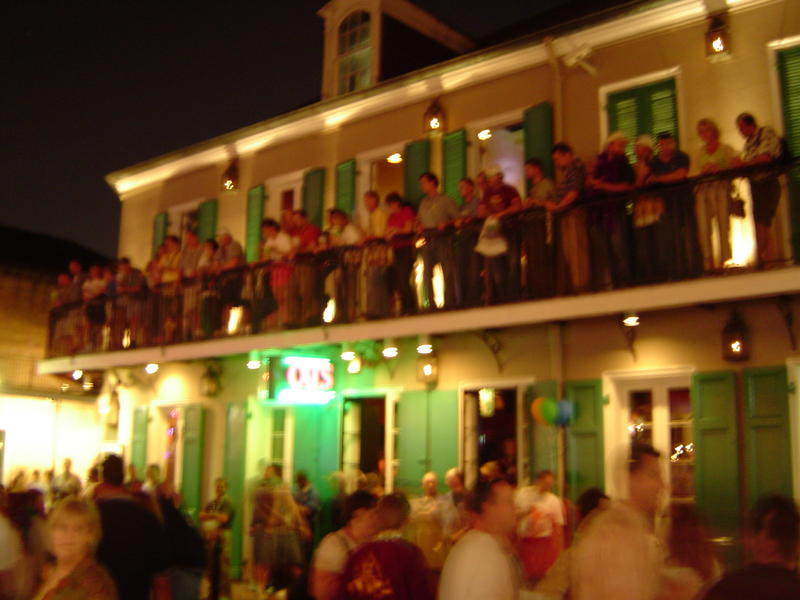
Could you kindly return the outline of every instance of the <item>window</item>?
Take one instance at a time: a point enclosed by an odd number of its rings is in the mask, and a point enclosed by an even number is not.
[[[621,131],[630,140],[634,140],[638,135],[649,134],[655,138],[659,133],[670,132],[679,142],[678,120],[675,79],[670,78],[652,83],[609,93],[606,100],[606,108],[608,116],[608,132]],[[629,156],[633,160],[633,144],[629,144],[627,151]]]
[[[344,94],[371,86],[371,73],[372,51],[370,43],[370,14],[364,11],[357,11],[346,17],[339,27],[338,44],[338,94]]]
[[[800,45],[778,51],[778,61],[785,134],[786,139],[794,156],[800,155]]]

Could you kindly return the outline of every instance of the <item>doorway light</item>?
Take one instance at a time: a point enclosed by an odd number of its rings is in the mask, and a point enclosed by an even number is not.
[[[477,133],[477,136],[478,140],[483,141],[489,140],[492,136],[492,133],[490,129],[483,129]]]
[[[429,334],[421,334],[418,339],[418,343],[417,350],[418,354],[423,355],[428,355],[433,353],[433,348]]]
[[[349,362],[347,368],[347,372],[350,374],[356,374],[360,373],[362,365],[361,359],[358,355],[354,355],[354,356]]]
[[[385,358],[390,359],[398,357],[399,351],[395,340],[391,338],[387,338],[384,342],[384,346],[382,350],[382,354]]]
[[[351,344],[342,344],[342,350],[340,354],[340,358],[344,361],[352,361],[356,356],[356,355],[352,348]]]
[[[156,363],[148,363],[145,367],[144,369],[146,373],[151,375],[156,373],[159,369],[159,365]]]
[[[640,323],[640,319],[637,313],[634,312],[624,313],[622,321],[623,325],[627,327],[637,327]]]
[[[391,154],[386,158],[386,159],[388,163],[393,164],[398,164],[402,162],[403,160],[402,154],[398,152]]]

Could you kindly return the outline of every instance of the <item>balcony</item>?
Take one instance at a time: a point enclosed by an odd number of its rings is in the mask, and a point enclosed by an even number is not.
[[[254,263],[225,271],[207,270],[198,277],[154,286],[138,293],[102,296],[89,303],[63,304],[52,309],[49,322],[48,359],[39,364],[41,373],[65,372],[74,368],[100,368],[244,353],[250,350],[343,342],[353,340],[496,328],[796,293],[800,288],[800,274],[789,240],[797,247],[797,220],[799,164],[740,169],[629,193],[588,199],[557,213],[534,207],[504,217],[493,236],[483,232],[483,219],[387,240],[371,240],[360,246],[330,247],[311,254],[297,254],[293,260]],[[702,251],[695,212],[698,191],[706,184],[735,186],[743,198],[733,206],[746,212],[731,217],[732,254],[725,260],[718,235],[707,235],[711,250]],[[774,219],[773,231],[777,241],[772,260],[756,263],[748,177],[781,181],[784,197]],[[424,284],[423,257],[435,255],[438,261],[430,287]],[[403,279],[408,281],[413,306],[402,302]]]

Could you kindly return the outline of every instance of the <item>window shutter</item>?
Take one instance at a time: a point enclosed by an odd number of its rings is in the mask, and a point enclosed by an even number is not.
[[[263,217],[263,213],[265,193],[265,189],[264,185],[259,185],[252,188],[248,191],[247,204],[246,241],[246,258],[248,262],[254,262],[258,260],[260,256],[261,236],[261,224]]]
[[[195,404],[185,406],[184,411],[183,452],[181,487],[181,492],[183,500],[183,510],[192,520],[196,521],[202,506],[202,493],[205,422],[205,412],[202,406]]]
[[[673,79],[668,80],[648,86],[644,89],[646,113],[649,119],[643,131],[649,133],[654,137],[663,132],[670,132],[679,144],[679,137],[676,102],[675,83]]]
[[[202,202],[199,206],[197,220],[197,231],[198,237],[201,243],[214,238],[216,234],[217,225],[218,203],[216,199],[212,199]]]
[[[430,390],[428,399],[429,405],[430,452],[429,457],[431,466],[429,470],[436,472],[438,476],[440,491],[445,492],[444,477],[447,471],[458,464],[458,431],[455,425],[458,421],[458,394],[456,390]]]
[[[526,397],[525,410],[525,417],[531,424],[531,433],[530,478],[532,482],[538,472],[546,469],[558,474],[558,429],[551,425],[543,425],[536,422],[531,413],[531,403],[539,397],[558,401],[558,384],[553,379],[536,383],[530,390],[530,399]]]
[[[694,476],[696,504],[707,517],[715,535],[733,535],[738,529],[740,517],[739,473],[736,422],[736,389],[735,374],[728,371],[696,374],[693,378],[691,395],[694,426],[694,456],[695,463]]]
[[[142,406],[134,408],[132,433],[131,442],[131,463],[136,467],[139,477],[143,477],[147,464],[147,451],[148,431],[149,415],[147,406]]]
[[[397,445],[398,470],[395,488],[410,494],[417,493],[422,476],[428,470],[427,451],[427,391],[409,391],[402,393],[397,406],[397,424],[398,428]]]
[[[325,182],[325,169],[321,167],[309,171],[304,175],[303,188],[303,206],[310,222],[318,227],[322,227],[323,221],[324,192]]]
[[[247,421],[247,409],[245,401],[228,403],[226,412],[225,433],[224,476],[227,482],[228,488],[227,494],[235,508],[231,525],[231,539],[230,556],[232,577],[239,579],[241,573],[242,551],[242,526],[243,520],[242,509],[244,505],[245,485],[245,469]]]
[[[747,443],[747,459],[748,499],[751,507],[760,496],[770,493],[778,493],[790,498],[793,492],[792,487],[791,456],[789,423],[790,419],[788,397],[787,372],[786,367],[776,367],[744,369],[745,402],[745,423]]]
[[[603,402],[601,382],[597,380],[565,382],[565,396],[573,404],[573,413],[568,429],[567,470],[567,479],[569,483],[569,496],[573,501],[590,486],[605,489],[603,420]]]
[[[430,141],[426,139],[409,143],[405,148],[404,157],[404,187],[405,199],[410,202],[418,203],[422,197],[422,193],[419,186],[419,177],[424,173],[429,171],[430,147]]]
[[[453,198],[460,203],[460,197],[458,191],[458,187],[460,180],[466,177],[467,145],[466,131],[463,129],[444,135],[442,148],[443,156],[443,165],[444,193]]]
[[[536,158],[543,162],[545,175],[551,178],[553,174],[551,150],[553,145],[553,126],[552,105],[548,102],[544,102],[527,109],[524,113],[523,119],[525,160],[532,158]]]
[[[336,207],[341,210],[345,211],[348,215],[352,216],[356,205],[356,161],[353,159],[338,164],[336,168]]]
[[[169,222],[168,215],[165,211],[155,216],[153,227],[152,250],[152,256],[155,257],[160,246],[162,245],[167,234]]]
[[[785,138],[794,157],[800,157],[800,45],[778,52],[778,67],[781,86],[782,103]],[[800,168],[795,167],[791,172],[789,177],[791,221],[793,225],[791,233],[795,259],[800,258]]]
[[[608,94],[606,105],[608,120],[608,132],[621,131],[631,142],[641,134],[649,134],[654,137],[663,132],[670,132],[678,141],[678,130],[675,83],[673,78]],[[627,155],[633,160],[635,156],[632,142],[626,150]]]

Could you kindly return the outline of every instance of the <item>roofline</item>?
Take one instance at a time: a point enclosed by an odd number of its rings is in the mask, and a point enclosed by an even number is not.
[[[600,46],[663,29],[705,19],[708,13],[705,0],[633,0],[628,4],[594,13],[555,27],[483,49],[382,82],[370,88],[316,103],[156,157],[108,174],[104,179],[118,195],[227,160],[233,148],[239,156],[253,153],[273,143],[336,128],[347,122],[413,103],[545,62],[548,57],[542,41],[548,37],[569,35],[581,31],[584,36],[583,42],[593,46]],[[780,0],[727,0],[732,9],[736,9],[775,2]],[[564,54],[571,47],[559,38],[553,43],[556,54]],[[609,18],[598,23],[591,20],[610,11]],[[392,94],[402,88],[403,94]]]

